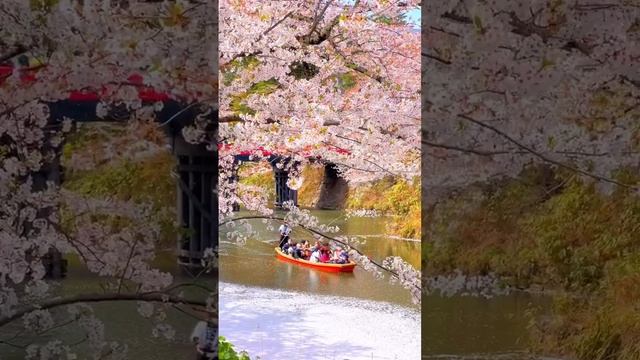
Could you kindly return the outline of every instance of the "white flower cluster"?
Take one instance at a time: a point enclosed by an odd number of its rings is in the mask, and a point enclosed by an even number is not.
[[[321,223],[317,217],[313,216],[309,210],[300,208],[294,205],[292,201],[283,202],[283,209],[287,210],[287,214],[285,216],[285,220],[293,227],[298,225],[324,233],[336,233],[340,230],[338,226],[331,226]]]
[[[376,209],[347,209],[346,214],[346,218],[356,217],[373,218],[381,216]]]
[[[215,249],[210,247],[204,250],[201,261],[201,264],[203,268],[207,269],[207,272],[214,268],[217,268],[219,264],[218,250],[217,246]]]
[[[27,347],[25,360],[73,360],[77,359],[77,355],[72,352],[69,346],[63,344],[63,342],[59,340],[52,340],[43,345],[32,344]]]
[[[409,290],[412,296],[412,301],[417,304],[421,303],[422,287],[421,272],[409,264],[400,257],[395,256],[393,257],[389,257],[382,261],[383,266],[393,271],[397,274],[397,278],[393,276],[389,279],[393,282],[398,281],[405,289]]]
[[[173,340],[175,337],[176,332],[174,328],[168,324],[164,323],[158,323],[160,324],[156,324],[152,330],[152,336],[156,338],[161,337],[163,337],[168,340]]]
[[[499,277],[493,274],[482,276],[470,276],[463,274],[459,269],[453,273],[449,275],[434,276],[425,278],[423,289],[425,294],[436,293],[446,296],[451,296],[455,295],[464,296],[478,296],[488,298],[495,296],[506,295],[512,290],[502,282]]]
[[[54,321],[51,313],[47,310],[35,310],[29,313],[28,313],[23,316],[23,323],[25,328],[36,333],[44,331],[50,328],[54,325]]]
[[[33,301],[40,300],[48,296],[48,292],[50,288],[48,283],[36,277],[37,278],[27,284],[25,288],[25,292],[29,297]]]
[[[424,2],[424,20],[431,25],[423,30],[423,38],[429,47],[423,68],[424,110],[422,118],[429,120],[424,123],[424,183],[429,189],[432,202],[447,195],[447,189],[464,187],[499,176],[515,177],[529,163],[565,164],[564,168],[573,168],[580,177],[599,177],[602,184],[618,167],[637,166],[638,157],[635,125],[639,113],[636,105],[640,90],[637,81],[638,31],[629,31],[637,26],[637,6],[625,2],[597,10],[567,2],[559,2],[551,6],[522,0],[475,2],[472,10],[458,0]]]
[[[379,279],[383,279],[384,275],[380,268],[373,263],[371,261],[367,256],[363,256],[358,252],[352,249],[349,252],[350,259],[357,263],[365,270],[373,273],[375,277]]]
[[[144,301],[139,301],[137,305],[137,310],[139,314],[145,318],[150,318],[153,316],[155,309],[154,305],[152,302]]]
[[[77,324],[85,333],[90,347],[94,352],[99,353],[107,344],[105,339],[104,326],[103,322],[92,314],[88,315],[82,316],[78,319]]]

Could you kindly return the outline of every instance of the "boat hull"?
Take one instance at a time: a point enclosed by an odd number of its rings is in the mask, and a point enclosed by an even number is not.
[[[327,272],[337,272],[335,273],[344,272],[353,272],[356,265],[356,263],[352,262],[345,264],[319,263],[311,262],[306,260],[298,259],[293,258],[293,257],[283,253],[280,248],[276,247],[275,250],[277,258],[284,261],[294,263],[298,265],[308,267]]]

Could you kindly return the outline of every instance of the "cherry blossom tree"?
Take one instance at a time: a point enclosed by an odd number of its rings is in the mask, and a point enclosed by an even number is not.
[[[151,216],[148,205],[124,201],[90,198],[62,190],[60,185],[47,179],[51,164],[57,161],[64,138],[75,126],[70,118],[58,123],[50,117],[50,104],[67,98],[72,90],[100,96],[96,115],[103,116],[111,106],[127,108],[129,123],[152,121],[162,104],[143,104],[138,93],[149,87],[168,94],[179,102],[196,105],[202,114],[185,133],[198,133],[200,141],[213,142],[213,133],[209,138],[205,130],[211,126],[210,115],[217,103],[217,5],[209,2],[183,1],[162,2],[49,0],[35,1],[10,0],[0,3],[0,62],[6,70],[0,77],[0,266],[0,326],[22,319],[26,330],[39,334],[72,323],[83,329],[95,358],[126,358],[126,348],[107,341],[101,323],[86,303],[139,300],[141,316],[149,317],[175,306],[194,306],[214,311],[216,290],[192,283],[175,283],[172,276],[153,267],[150,262],[155,257],[159,227]],[[88,269],[102,279],[104,292],[52,297],[52,283],[44,281],[45,270],[41,260],[51,249],[77,255]],[[45,359],[72,358],[75,346],[56,339],[48,342],[31,344],[26,350],[27,357]],[[185,287],[201,286],[202,295],[196,298],[183,297],[180,293]],[[154,334],[172,337],[173,330],[160,319]],[[215,265],[213,248],[206,251],[205,270]],[[50,312],[67,306],[68,316],[62,320]],[[135,82],[131,76],[144,74],[143,83]],[[11,344],[11,339],[0,339],[2,345]]]
[[[219,139],[222,144],[220,152],[220,222],[225,226],[244,224],[239,231],[228,231],[228,236],[244,241],[249,235],[246,219],[233,218],[233,204],[238,203],[262,217],[272,218],[272,211],[267,205],[265,196],[256,189],[239,184],[235,178],[233,155],[243,151],[253,152],[255,159],[263,158],[263,150],[277,154],[286,160],[276,165],[289,171],[289,187],[296,189],[302,184],[301,167],[317,159],[336,164],[340,175],[351,182],[374,180],[389,175],[410,178],[419,175],[420,157],[420,49],[419,32],[403,18],[406,13],[419,8],[419,1],[256,1],[222,0],[220,4],[220,80]],[[387,269],[407,288],[411,290],[417,302],[420,297],[420,274],[401,259],[389,259],[384,264],[372,264],[369,259],[356,251],[351,253],[365,268],[373,270]],[[315,235],[354,245],[349,238],[329,235],[339,229],[321,224],[308,212],[288,204],[285,218],[294,224],[315,231]]]
[[[435,201],[438,192],[502,176],[515,176],[526,163],[538,162],[573,172],[580,176],[596,180],[603,187],[631,185],[614,179],[612,171],[624,166],[637,166],[640,157],[638,124],[640,88],[637,67],[640,51],[637,44],[640,33],[637,3],[630,1],[599,2],[595,1],[486,1],[453,0],[427,3],[424,9],[423,55],[423,81],[425,91],[423,101],[424,185]]]
[[[453,0],[426,3],[423,9],[423,130],[423,205],[432,217],[425,219],[426,236],[433,245],[441,239],[429,238],[431,221],[445,213],[438,209],[439,201],[469,189],[475,184],[487,184],[495,180],[516,177],[529,164],[538,164],[593,181],[604,191],[619,187],[638,190],[638,186],[616,176],[616,171],[625,168],[638,169],[640,158],[638,118],[640,114],[640,80],[637,68],[640,51],[637,45],[640,34],[638,3],[630,1],[490,1]],[[449,281],[431,279],[427,289],[443,288],[449,294],[465,288],[464,276],[455,273]],[[482,282],[494,288],[499,282],[494,277]],[[563,185],[554,183],[549,192]]]

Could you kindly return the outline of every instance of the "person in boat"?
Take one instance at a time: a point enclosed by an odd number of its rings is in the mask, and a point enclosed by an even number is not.
[[[321,249],[317,248],[311,254],[309,261],[314,262],[320,262],[320,250]]]
[[[212,311],[209,311],[207,320],[198,322],[193,331],[191,337],[192,341],[196,344],[197,360],[204,360],[217,359],[217,354],[218,336],[217,327],[214,321],[214,315]]]
[[[294,241],[289,247],[288,246],[287,253],[288,255],[293,256],[294,253],[296,249],[297,245]]]
[[[328,248],[326,247],[322,247],[320,250],[320,252],[319,261],[323,263],[328,263],[330,260],[330,253]]]
[[[304,258],[302,243],[297,243],[295,248],[293,251],[293,257],[297,259]]]
[[[338,263],[339,259],[340,259],[340,255],[342,251],[341,247],[337,247],[332,253],[331,255],[330,262],[333,263]]]
[[[286,254],[288,254],[288,251],[290,247],[294,246],[294,243],[292,239],[290,238],[289,237],[287,241],[285,244],[281,246],[282,251]]]
[[[339,256],[338,254],[338,259],[336,262],[339,264],[345,264],[349,263],[349,256],[346,250],[341,250]]]
[[[279,247],[282,248],[287,242],[290,238],[289,236],[292,229],[289,226],[287,222],[283,222],[283,223],[279,228],[280,238]]]
[[[308,240],[303,240],[302,245],[302,258],[305,259],[309,259],[311,255],[311,248]]]

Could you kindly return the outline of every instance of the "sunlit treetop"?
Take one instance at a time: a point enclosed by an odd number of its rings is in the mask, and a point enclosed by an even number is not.
[[[261,146],[295,158],[304,150],[304,155],[317,155],[343,166],[345,176],[354,180],[368,179],[391,174],[410,177],[418,173],[419,161],[420,87],[420,39],[413,26],[405,18],[406,13],[417,8],[418,2],[389,1],[230,1],[220,1],[220,61],[221,77],[220,90],[221,140],[249,150]],[[341,152],[327,151],[328,146],[346,150]],[[305,162],[300,155],[297,160]]]

